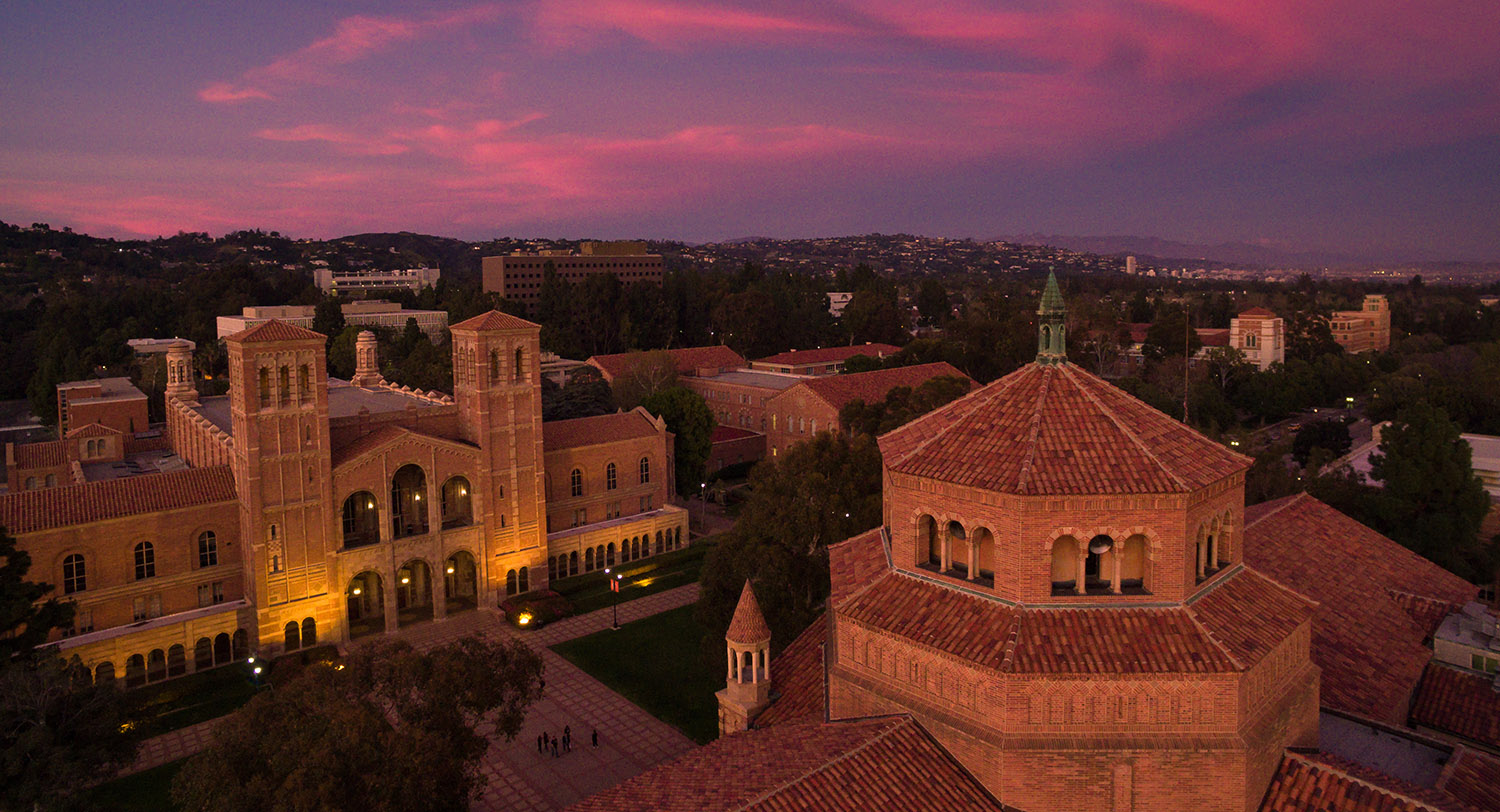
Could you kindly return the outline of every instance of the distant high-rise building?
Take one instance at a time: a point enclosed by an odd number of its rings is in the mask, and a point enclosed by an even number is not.
[[[315,284],[323,291],[334,293],[358,293],[379,292],[406,289],[418,291],[424,287],[435,286],[440,277],[440,269],[426,267],[392,270],[356,269],[336,270],[321,266],[314,271]]]
[[[1285,321],[1266,308],[1255,307],[1243,312],[1231,320],[1230,335],[1230,346],[1241,351],[1247,360],[1262,371],[1275,363],[1282,363],[1285,359]]]
[[[1125,273],[1133,275],[1137,272],[1137,261],[1135,256],[1132,255],[1125,258]]]
[[[664,267],[661,255],[647,253],[646,243],[642,241],[610,241],[606,242],[583,242],[578,252],[546,250],[530,254],[515,253],[510,255],[490,256],[482,258],[483,289],[524,305],[533,315],[540,300],[540,293],[547,265],[551,264],[561,279],[570,283],[577,283],[594,274],[613,273],[622,283],[645,282],[660,284]]]

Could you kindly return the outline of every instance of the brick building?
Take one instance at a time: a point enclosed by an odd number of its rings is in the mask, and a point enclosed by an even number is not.
[[[715,427],[711,437],[711,449],[705,472],[711,474],[733,465],[758,461],[766,456],[766,436],[760,432],[728,426],[719,425]]]
[[[1242,312],[1232,319],[1229,334],[1229,345],[1241,351],[1248,362],[1263,371],[1276,363],[1285,363],[1285,321],[1266,308],[1256,307]]]
[[[612,273],[624,284],[644,282],[660,285],[664,268],[662,256],[648,253],[646,243],[637,241],[585,242],[581,244],[578,252],[554,250],[530,254],[517,254],[482,257],[482,281],[484,291],[498,294],[507,300],[522,303],[532,315],[540,300],[540,294],[547,267],[551,266],[563,281],[578,284],[591,275]]]
[[[59,435],[65,437],[74,429],[96,423],[129,435],[149,430],[146,395],[131,383],[128,378],[117,377],[61,383],[57,387],[57,414]]]
[[[888,344],[866,343],[865,344],[803,350],[792,350],[752,361],[750,367],[755,370],[800,375],[831,375],[840,373],[848,359],[858,356],[874,358],[883,358],[899,352],[899,348]]]
[[[672,359],[678,375],[684,377],[707,377],[730,371],[742,369],[747,366],[744,358],[726,345],[670,349],[652,352],[662,352]],[[631,373],[646,356],[647,352],[632,352],[591,356],[586,363],[598,368],[604,380],[613,386],[618,379]]]
[[[839,412],[845,405],[857,399],[869,403],[881,402],[891,390],[899,386],[914,388],[931,379],[945,376],[968,377],[946,361],[857,373],[803,379],[765,399],[764,413],[768,418],[765,428],[769,452],[773,457],[820,431],[844,431],[839,419]]]
[[[1366,295],[1359,310],[1333,312],[1328,324],[1334,340],[1350,353],[1387,350],[1390,346],[1391,330],[1389,303],[1386,296],[1377,294]]]
[[[351,382],[327,377],[322,334],[273,320],[227,337],[230,393],[200,398],[193,383],[191,354],[184,343],[167,354],[166,438],[143,448],[94,423],[72,433],[44,456],[66,459],[75,478],[58,487],[0,495],[0,521],[32,556],[36,574],[78,605],[78,625],[54,645],[106,679],[119,675],[132,685],[224,663],[253,652],[270,655],[324,641],[346,640],[487,605],[574,574],[573,557],[586,537],[631,546],[631,555],[650,555],[681,543],[686,513],[664,502],[670,475],[671,435],[642,413],[607,417],[607,431],[585,421],[541,423],[539,327],[493,311],[453,326],[453,394],[396,388],[379,377],[375,336],[362,333],[356,347],[357,371]],[[588,525],[549,537],[547,482],[567,482],[575,467],[603,477],[603,463],[620,459],[620,495],[603,492],[584,503]],[[559,438],[555,455],[545,454],[546,437]],[[618,502],[608,519],[600,501]]]

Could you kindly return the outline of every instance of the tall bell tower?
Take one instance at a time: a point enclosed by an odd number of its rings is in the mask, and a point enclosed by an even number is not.
[[[260,650],[280,645],[283,625],[311,618],[329,639],[339,639],[339,616],[328,578],[339,543],[333,508],[325,336],[275,319],[227,337],[233,446],[232,467],[239,496],[243,564],[256,611]]]
[[[511,569],[540,567],[546,560],[546,541],[540,381],[540,326],[495,310],[451,326],[455,399],[459,412],[460,437],[480,447],[482,455],[478,484],[485,548],[483,569],[488,589],[504,591],[505,575]],[[540,569],[527,580],[534,587],[545,586],[545,569]]]

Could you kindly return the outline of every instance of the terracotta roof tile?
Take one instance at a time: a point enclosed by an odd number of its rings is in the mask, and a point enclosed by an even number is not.
[[[725,345],[684,348],[664,350],[674,360],[678,373],[682,375],[693,375],[698,368],[737,369],[747,366],[744,358]],[[632,365],[645,354],[640,352],[592,356],[587,362],[597,367],[612,379],[627,373]]]
[[[914,388],[933,378],[951,376],[969,378],[946,361],[878,370],[861,373],[833,375],[807,379],[777,395],[781,397],[799,390],[809,391],[837,410],[856,399],[870,404],[883,400],[891,389],[901,386]]]
[[[1482,753],[1460,745],[1445,770],[1438,786],[1446,793],[1467,804],[1493,812],[1500,812],[1500,757]]]
[[[1478,589],[1323,503],[1304,494],[1247,509],[1244,558],[1255,569],[1318,603],[1313,622],[1313,659],[1322,670],[1321,704],[1371,719],[1403,725],[1409,698],[1432,652],[1423,643],[1427,632],[1390,595],[1390,590],[1460,605],[1476,596]]]
[[[1244,670],[1260,660],[1312,615],[1310,602],[1250,570],[1242,568],[1189,607],[1094,607],[1080,608],[1016,607],[891,570],[853,597],[836,606],[840,616],[968,660],[980,666],[1006,672],[1064,674],[1223,673]],[[1244,617],[1260,617],[1256,624],[1244,624]]]
[[[1431,638],[1446,617],[1461,611],[1464,604],[1416,595],[1395,589],[1387,589],[1387,593],[1391,598],[1424,632],[1424,640]]]
[[[1442,792],[1413,785],[1371,769],[1322,753],[1314,755],[1287,753],[1273,778],[1260,807],[1260,812],[1475,812],[1474,808]]]
[[[946,407],[919,418],[880,438],[881,450],[891,471],[985,489],[1025,495],[1072,494],[1168,493],[1192,491],[1247,469],[1251,461],[1074,365],[1029,365]]]
[[[323,334],[276,319],[271,319],[260,324],[227,336],[225,341],[245,343],[316,340],[323,341],[327,339]]]
[[[632,411],[607,415],[543,422],[543,440],[544,452],[658,435],[658,429],[649,413],[639,407]]]
[[[1253,307],[1238,314],[1239,317],[1251,317],[1274,318],[1276,313],[1264,307]]]
[[[1494,748],[1500,748],[1500,695],[1495,686],[1496,676],[1488,676],[1434,661],[1427,664],[1412,705],[1411,720],[1414,724],[1435,729]]]
[[[865,343],[865,344],[801,350],[793,350],[758,359],[756,363],[783,365],[801,365],[844,361],[856,356],[883,357],[899,352],[899,348],[892,345],[880,343]]]
[[[702,812],[820,810],[831,812],[865,812],[872,809],[924,812],[1005,809],[909,716],[899,716],[815,724],[783,724],[731,734],[570,807],[571,812]]]
[[[771,667],[773,702],[754,719],[754,726],[760,727],[793,722],[822,721],[826,718],[824,648],[827,632],[827,614],[823,613],[773,660]]]
[[[711,435],[711,443],[716,443],[727,442],[756,436],[760,433],[750,430],[736,427],[716,425]]]
[[[828,606],[836,606],[844,599],[874,580],[890,568],[880,530],[876,528],[828,547],[831,588]]]
[[[770,640],[771,635],[751,585],[747,579],[725,636],[728,641],[743,644],[752,644]]]
[[[479,331],[539,329],[539,325],[509,314],[492,310],[450,326],[450,331]]]
[[[49,441],[15,445],[16,464],[19,469],[30,469],[66,466],[68,462],[66,453],[68,444],[62,440]]]
[[[141,514],[237,500],[233,477],[229,466],[218,466],[136,476],[0,495],[0,523],[14,535]]]

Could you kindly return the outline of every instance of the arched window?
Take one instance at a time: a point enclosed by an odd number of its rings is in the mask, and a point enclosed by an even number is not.
[[[66,556],[63,562],[63,579],[64,593],[68,594],[83,591],[87,588],[85,561],[83,555],[74,553]]]
[[[1070,536],[1064,536],[1054,541],[1051,559],[1051,573],[1052,595],[1062,595],[1081,594],[1083,585],[1078,571],[1079,563],[1079,548],[1077,540]]]
[[[614,490],[617,486],[617,467],[615,463],[609,462],[606,468],[606,490]]]
[[[283,406],[289,404],[291,399],[291,384],[290,371],[289,367],[284,365],[278,368],[277,389],[277,396],[278,404]]]
[[[606,566],[606,561],[605,546],[601,544],[596,547],[594,559],[596,569],[600,569]]]
[[[346,498],[343,504],[342,515],[342,523],[344,542],[344,547],[349,548],[366,545],[378,541],[378,513],[374,495],[367,491],[359,491]]]
[[[308,617],[302,623],[302,628],[301,632],[302,644],[305,647],[315,646],[317,643],[316,623],[314,618]]]
[[[311,401],[312,397],[312,392],[310,368],[307,364],[299,365],[298,378],[298,394],[300,403],[307,403]]]
[[[297,621],[289,621],[284,628],[284,650],[289,652],[297,650],[300,646],[300,627]]]
[[[57,478],[55,474],[47,474],[45,478],[45,485],[49,488],[56,487],[57,483]]]
[[[579,557],[577,551],[574,551],[568,554],[568,576],[574,576],[579,574]]]
[[[212,643],[206,636],[198,639],[195,645],[195,654],[194,671],[200,671],[214,667],[214,659]]]
[[[492,350],[490,354],[489,365],[491,382],[498,382],[501,378],[501,355],[499,350]]]
[[[548,559],[548,575],[549,581],[557,579],[558,575],[558,556],[550,556]]]
[[[942,540],[938,532],[937,523],[933,517],[924,515],[918,519],[917,527],[918,533],[917,554],[920,561],[934,567],[942,566]]]
[[[95,667],[94,681],[96,685],[101,686],[112,684],[115,679],[115,671],[112,662],[103,662]]]
[[[641,555],[640,537],[635,537],[632,539],[631,552],[631,556],[632,560],[640,559]]]
[[[570,495],[573,497],[578,497],[583,495],[583,482],[581,469],[575,468],[570,473]]]
[[[147,665],[147,678],[148,682],[156,682],[165,679],[167,671],[166,657],[164,651],[160,649],[153,649],[149,655]]]
[[[134,547],[135,578],[140,580],[156,576],[155,575],[154,547],[151,542],[141,542]]]
[[[1246,333],[1244,336],[1244,346],[1247,348],[1255,348],[1257,345],[1257,336],[1253,333]]]
[[[519,569],[518,578],[518,586],[521,593],[529,592],[529,567],[524,566]]]
[[[642,457],[639,462],[639,480],[641,484],[649,484],[651,474],[649,457]]]
[[[594,552],[593,548],[589,548],[585,551],[584,562],[584,572],[592,572],[594,568]]]
[[[514,350],[514,358],[513,381],[521,381],[523,378],[523,371],[524,367],[523,360],[523,352],[522,348],[518,347]]]
[[[185,650],[181,644],[175,644],[170,646],[167,652],[167,676],[172,677],[183,675],[186,671]]]
[[[33,490],[37,489],[37,481],[35,476],[28,476],[25,481],[25,490]]]
[[[216,534],[212,531],[205,531],[200,533],[197,540],[199,561],[200,568],[216,566],[218,564]]]
[[[249,657],[248,635],[245,629],[237,629],[232,638],[232,654],[235,659],[245,659]]]
[[[518,578],[516,570],[512,569],[507,571],[506,578],[506,595],[517,595]]]
[[[127,659],[125,684],[127,688],[135,688],[146,683],[146,669],[144,656],[137,654],[133,654]]]
[[[616,559],[616,546],[614,542],[610,542],[607,547],[606,560],[606,566],[614,566]]]
[[[428,514],[425,499],[426,481],[423,469],[415,464],[407,464],[398,469],[393,477],[391,486],[393,537],[398,538],[428,533]]]
[[[231,650],[231,639],[229,634],[225,633],[220,633],[215,637],[213,645],[213,662],[217,665],[222,665],[230,662],[233,658]]]
[[[452,476],[444,484],[442,490],[442,522],[444,528],[464,526],[472,523],[472,501],[469,481],[464,476]]]
[[[971,555],[974,563],[971,569],[970,576],[978,580],[987,581],[992,584],[994,576],[994,541],[992,533],[986,528],[977,528],[971,537],[972,549]]]
[[[269,368],[264,367],[259,369],[259,402],[261,407],[268,407],[271,403],[271,395],[270,372]]]

